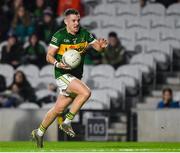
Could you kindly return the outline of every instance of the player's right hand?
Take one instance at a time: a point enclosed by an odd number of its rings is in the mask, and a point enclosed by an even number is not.
[[[59,68],[67,70],[68,70],[72,69],[67,65],[62,62],[59,62],[58,65]]]

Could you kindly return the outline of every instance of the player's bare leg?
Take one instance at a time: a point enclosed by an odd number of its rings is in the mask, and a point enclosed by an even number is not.
[[[84,83],[77,79],[75,79],[68,85],[67,92],[74,93],[77,95],[73,101],[70,111],[66,114],[66,118],[64,122],[60,125],[60,129],[62,130],[70,136],[73,137],[75,136],[75,134],[71,126],[71,121],[72,121],[74,117],[86,101],[87,101],[91,94],[90,90]]]
[[[37,147],[42,148],[43,146],[43,136],[46,130],[52,123],[56,118],[59,115],[63,112],[66,107],[68,107],[68,105],[72,102],[72,98],[64,96],[65,95],[59,95],[56,102],[54,107],[49,110],[46,114],[43,120],[38,129],[36,129],[32,131],[32,135],[33,139],[37,142]]]

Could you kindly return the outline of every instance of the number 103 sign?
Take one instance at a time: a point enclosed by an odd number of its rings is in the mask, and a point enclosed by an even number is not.
[[[86,122],[86,140],[96,140],[94,141],[100,140],[104,141],[108,139],[108,118],[104,117],[99,117],[97,118],[88,118]]]

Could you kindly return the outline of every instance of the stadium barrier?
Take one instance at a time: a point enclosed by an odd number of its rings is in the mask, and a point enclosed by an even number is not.
[[[137,127],[132,127],[130,128],[134,131],[136,131],[132,129],[136,129],[137,133],[137,141],[143,142],[146,141],[151,141],[171,142],[180,141],[180,129],[179,131],[180,123],[180,113],[179,109],[165,109],[161,110],[153,109],[134,109],[132,114],[136,114],[137,120]],[[132,120],[133,122],[133,117]]]
[[[44,109],[27,109],[1,109],[0,112],[0,134],[0,141],[19,141],[30,140],[30,136],[31,132],[33,129],[38,127],[43,118],[43,117],[48,110]],[[46,134],[45,136],[45,140],[52,141],[57,141],[58,139],[58,129],[57,122],[54,122],[48,129]]]

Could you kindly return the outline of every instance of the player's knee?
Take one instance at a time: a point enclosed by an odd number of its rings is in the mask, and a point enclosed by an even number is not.
[[[54,106],[54,113],[58,115],[64,111],[64,109],[65,108],[61,107],[56,106],[55,108]]]
[[[91,91],[88,89],[89,90],[85,90],[83,93],[84,98],[87,100],[91,95]]]

